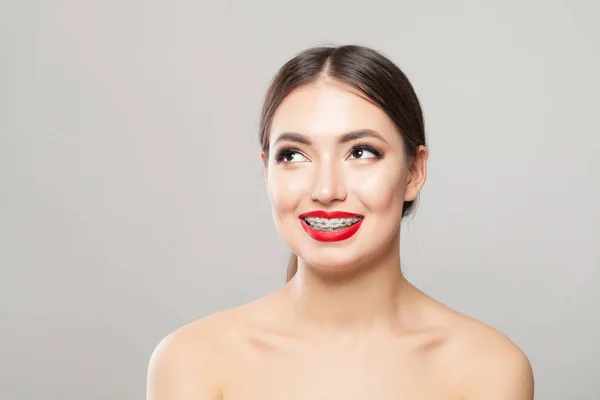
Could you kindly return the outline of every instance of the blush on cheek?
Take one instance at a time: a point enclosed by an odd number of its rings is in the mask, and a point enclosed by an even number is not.
[[[305,188],[306,184],[306,178],[299,176],[290,176],[290,171],[274,171],[270,176],[268,185],[269,195],[272,205],[274,215],[281,220],[295,216],[303,198],[307,196]]]
[[[292,251],[297,254],[300,252],[298,244],[303,242],[305,234],[297,218],[302,203],[306,201],[306,193],[302,186],[298,184],[298,180],[280,176],[270,179],[268,187],[274,221],[276,229],[283,240]]]
[[[372,173],[362,178],[359,185],[355,185],[358,196],[368,209],[372,212],[393,212],[395,207],[401,202],[403,187],[403,181],[399,173],[393,174],[383,172],[379,173]]]

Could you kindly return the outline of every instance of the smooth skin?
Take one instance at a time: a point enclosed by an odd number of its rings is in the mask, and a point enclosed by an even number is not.
[[[275,225],[289,248],[299,256],[299,269],[295,277],[279,290],[251,303],[211,315],[176,330],[161,341],[151,357],[148,374],[147,400],[362,400],[366,399],[473,400],[533,400],[533,376],[530,364],[524,353],[504,335],[484,324],[450,309],[426,295],[406,280],[401,273],[399,242],[403,201],[415,200],[426,179],[427,148],[421,145],[414,159],[405,158],[401,137],[386,113],[348,87],[326,78],[297,89],[287,96],[276,112],[271,129],[269,154],[261,154]],[[363,225],[355,235],[343,241],[329,243],[319,242],[309,237],[299,224],[298,215],[313,210],[346,211],[364,215]],[[343,142],[344,134],[369,131],[363,138]],[[294,147],[279,162],[276,157],[281,148]],[[357,142],[374,149],[356,148]]]

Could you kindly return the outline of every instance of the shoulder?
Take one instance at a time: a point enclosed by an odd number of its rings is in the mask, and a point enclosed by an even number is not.
[[[452,374],[460,392],[465,400],[532,400],[534,385],[532,367],[525,353],[505,335],[493,328],[479,321],[462,316],[457,318],[457,323],[451,328],[452,334],[445,351],[446,365],[451,366]]]
[[[190,323],[170,333],[159,342],[151,355],[148,367],[147,386],[147,400],[176,400],[194,398],[201,400],[221,399],[226,380],[230,377],[232,368],[236,363],[240,347],[257,325],[260,326],[264,316],[271,314],[272,303],[262,298],[247,304],[215,313]]]
[[[147,386],[147,400],[175,400],[193,398],[205,400],[220,399],[221,394],[223,365],[227,364],[227,354],[223,336],[219,333],[229,330],[235,319],[231,310],[216,313],[190,323],[170,333],[159,341],[151,356],[148,367]]]

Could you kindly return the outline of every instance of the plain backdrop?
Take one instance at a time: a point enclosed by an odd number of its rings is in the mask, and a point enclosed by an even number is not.
[[[600,400],[600,245],[600,77],[600,5],[594,1],[295,1],[1,1],[0,9],[0,399],[144,399],[148,358],[161,338],[176,328],[207,315],[266,295],[284,283],[288,250],[274,228],[260,164],[257,130],[261,101],[270,78],[283,63],[304,48],[323,43],[368,45],[383,52],[401,67],[415,87],[424,108],[430,150],[429,173],[416,214],[403,225],[401,259],[407,277],[432,297],[505,333],[528,354],[534,368],[537,400]]]

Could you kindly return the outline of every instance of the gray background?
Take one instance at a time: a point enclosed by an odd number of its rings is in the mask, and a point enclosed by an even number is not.
[[[1,1],[0,16],[0,399],[143,399],[147,364],[153,348],[164,335],[189,321],[263,296],[283,284],[288,251],[273,227],[259,159],[257,129],[260,104],[268,81],[283,62],[305,47],[327,42],[364,44],[385,52],[408,74],[423,104],[431,153],[428,177],[416,216],[403,225],[402,262],[408,278],[437,300],[502,330],[528,354],[535,370],[537,399],[600,399],[600,330],[599,181],[600,162],[599,95],[600,48],[599,7],[595,1],[313,1],[36,1]]]

